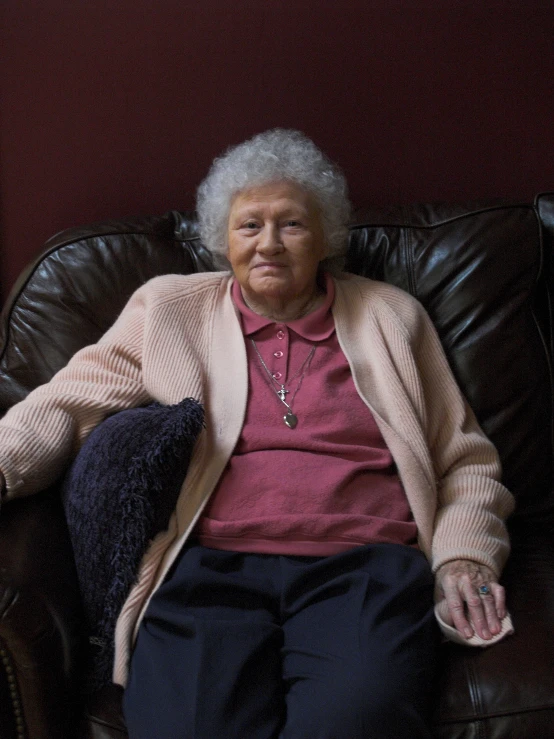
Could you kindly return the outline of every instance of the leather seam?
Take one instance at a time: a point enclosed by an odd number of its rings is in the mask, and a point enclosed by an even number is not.
[[[544,237],[544,230],[538,206],[538,201],[541,196],[537,196],[534,207],[535,216],[537,220],[539,251],[539,268],[535,280],[535,293],[542,280],[548,305],[548,326],[550,330],[550,337],[545,337],[535,310],[535,294],[531,303],[531,313],[544,349],[545,359],[547,365],[551,391],[551,411],[550,415],[551,441],[551,450],[554,455],[554,376],[551,358],[554,347],[554,331],[553,320],[554,314],[553,307],[552,294],[549,277],[546,273],[546,263]],[[550,254],[548,262],[550,267],[554,255]]]
[[[413,241],[410,227],[401,227],[400,231],[401,235],[401,246],[407,268],[408,285],[410,294],[416,298],[418,297],[414,269]]]
[[[25,724],[21,698],[15,669],[10,654],[3,641],[4,640],[0,640],[0,660],[6,677],[12,710],[13,721],[16,731],[16,735],[17,739],[28,739],[28,736]]]
[[[479,739],[485,739],[485,735],[483,731],[481,716],[483,712],[483,707],[478,683],[473,665],[469,660],[465,659],[465,669],[470,698],[474,714],[473,720],[476,722],[477,733]]]
[[[439,726],[448,726],[452,725],[473,723],[478,724],[493,719],[512,716],[525,715],[545,711],[550,711],[554,710],[554,701],[551,705],[546,704],[526,709],[507,710],[494,712],[487,712],[486,714],[479,716],[472,715],[462,716],[456,718],[433,721],[434,725]]]
[[[423,230],[430,230],[481,214],[504,210],[522,209],[527,210],[533,209],[533,205],[526,203],[517,203],[515,204],[509,204],[492,206],[480,208],[462,213],[442,220],[427,224],[415,224],[408,218],[399,222],[389,221],[378,222],[372,221],[356,223],[350,225],[348,230],[353,231],[357,229],[374,228],[401,228]],[[406,208],[402,207],[402,218],[405,218]]]

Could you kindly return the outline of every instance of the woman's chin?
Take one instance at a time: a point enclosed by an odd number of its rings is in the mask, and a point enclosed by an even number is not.
[[[295,299],[294,287],[284,275],[266,275],[257,279],[249,284],[247,292],[254,299],[259,301],[270,300]]]

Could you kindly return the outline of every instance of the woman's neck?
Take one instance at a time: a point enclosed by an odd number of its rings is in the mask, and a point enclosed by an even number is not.
[[[316,287],[315,292],[307,298],[301,297],[295,300],[264,299],[263,303],[247,295],[242,291],[243,298],[246,304],[253,312],[277,322],[284,322],[296,320],[310,313],[321,305],[325,297],[325,292]]]

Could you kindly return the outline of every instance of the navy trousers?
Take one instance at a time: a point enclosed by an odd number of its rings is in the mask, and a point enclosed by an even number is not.
[[[131,739],[430,739],[429,712],[436,663],[437,631],[432,610],[433,577],[424,555],[406,546],[381,544],[359,547],[342,554],[323,558],[233,553],[191,545],[184,550],[149,605],[132,656],[129,681],[124,694],[124,712]]]

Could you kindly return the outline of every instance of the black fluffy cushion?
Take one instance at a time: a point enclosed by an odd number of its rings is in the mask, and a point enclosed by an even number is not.
[[[188,398],[173,407],[156,404],[120,412],[106,419],[90,434],[66,475],[63,487],[64,504],[73,547],[91,646],[89,690],[95,690],[111,682],[115,623],[123,604],[136,578],[140,562],[150,540],[167,526],[188,467],[193,447],[203,425],[203,409],[194,399]]]

